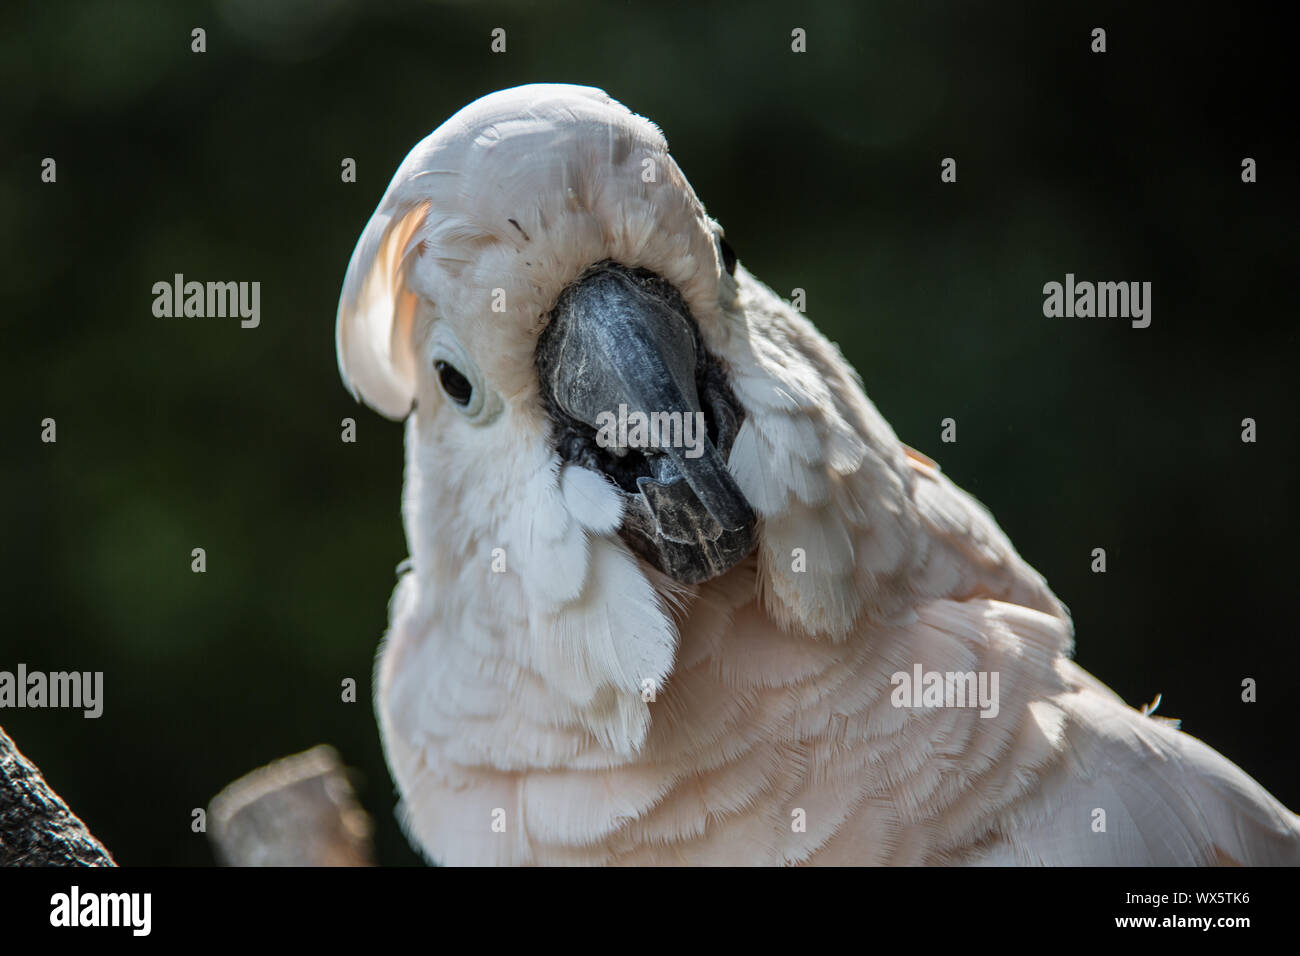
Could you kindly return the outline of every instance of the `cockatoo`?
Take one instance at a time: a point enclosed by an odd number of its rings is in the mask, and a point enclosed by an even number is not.
[[[893,434],[841,353],[802,315],[744,269],[676,164],[659,129],[596,88],[532,84],[485,96],[455,114],[407,155],[358,241],[343,283],[335,333],[341,375],[353,394],[387,417],[407,420],[403,518],[409,546],[376,665],[375,707],[407,834],[429,859],[443,864],[1275,864],[1300,862],[1300,820],[1229,760],[1166,721],[1135,710],[1073,662],[1069,614],[979,503]],[[658,416],[659,434],[626,425]]]

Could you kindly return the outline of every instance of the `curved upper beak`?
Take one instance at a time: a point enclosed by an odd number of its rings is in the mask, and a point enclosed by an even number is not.
[[[621,535],[633,548],[670,576],[685,583],[698,583],[726,571],[751,552],[756,544],[756,515],[726,468],[726,458],[743,414],[713,359],[703,350],[696,325],[676,290],[659,278],[607,262],[589,272],[563,292],[536,349],[542,387],[560,430],[558,446],[562,456],[605,472],[628,497]]]

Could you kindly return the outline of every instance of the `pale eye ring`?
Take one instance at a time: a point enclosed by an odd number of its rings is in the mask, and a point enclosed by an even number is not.
[[[504,406],[500,396],[490,388],[478,366],[446,327],[440,324],[434,334],[430,345],[429,362],[438,380],[438,386],[451,405],[474,425],[487,425],[497,418]]]

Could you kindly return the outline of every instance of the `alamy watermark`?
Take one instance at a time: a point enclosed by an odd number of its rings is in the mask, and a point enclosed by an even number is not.
[[[103,672],[57,672],[29,671],[25,664],[19,663],[15,672],[0,669],[0,709],[13,708],[64,708],[83,709],[83,717],[90,719],[100,718],[103,711]]]
[[[981,718],[995,718],[999,712],[999,671],[942,672],[925,671],[919,663],[914,665],[913,672],[899,671],[891,675],[891,703],[895,708],[979,707]]]
[[[619,404],[617,415],[611,411],[601,411],[596,417],[597,432],[596,443],[600,448],[686,448],[685,457],[689,459],[699,458],[703,453],[707,427],[704,412],[684,413],[680,411],[647,413],[639,411],[629,412],[627,404]]]
[[[148,892],[83,892],[74,883],[68,892],[55,893],[50,897],[51,911],[49,920],[51,927],[62,928],[93,927],[118,927],[131,929],[133,936],[150,936],[152,895]]]
[[[1104,318],[1111,317],[1131,319],[1132,328],[1147,328],[1151,323],[1151,282],[1107,282],[1075,281],[1074,273],[1067,273],[1064,284],[1051,280],[1043,286],[1043,314],[1047,317],[1095,317]]]
[[[210,281],[205,283],[197,281],[185,281],[183,274],[177,273],[171,282],[161,280],[153,284],[153,314],[157,317],[240,317],[242,328],[256,328],[260,323],[260,281]]]

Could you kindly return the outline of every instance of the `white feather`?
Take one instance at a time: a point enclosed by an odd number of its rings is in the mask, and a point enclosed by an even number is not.
[[[1068,613],[985,510],[897,437],[865,396],[857,374],[811,324],[745,270],[723,271],[713,223],[669,155],[660,131],[596,89],[545,85],[501,91],[462,109],[409,154],[362,235],[346,276],[336,329],[340,366],[349,385],[384,414],[409,417],[404,517],[412,558],[394,598],[377,672],[376,707],[409,834],[431,858],[450,863],[936,864],[1300,863],[1300,821],[1229,761],[1164,721],[1137,713],[1069,661],[1073,635]],[[557,460],[533,359],[538,335],[561,289],[604,258],[654,271],[677,286],[746,413],[727,466],[760,518],[758,551],[722,576],[694,588],[676,584],[634,557],[618,534],[623,502],[603,476]],[[996,715],[984,706],[896,706],[897,676],[924,672],[997,675]],[[500,414],[480,421],[444,400],[431,366],[431,348],[453,345]]]

